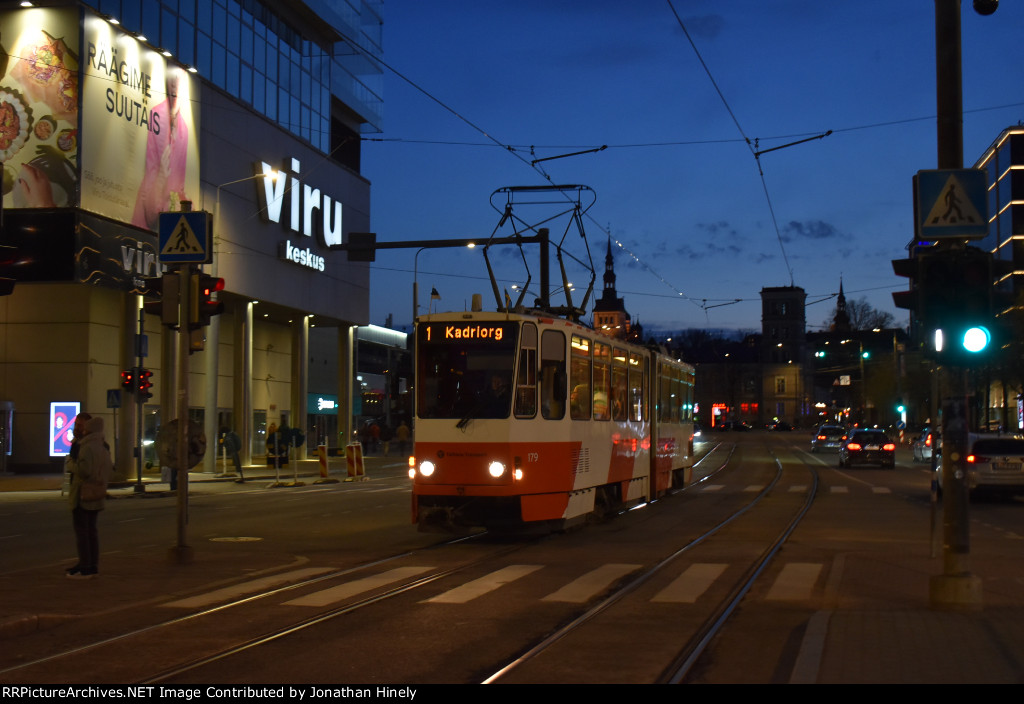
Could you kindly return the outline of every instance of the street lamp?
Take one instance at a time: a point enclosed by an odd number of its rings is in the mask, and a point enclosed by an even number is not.
[[[413,316],[412,325],[415,326],[415,321],[418,316],[418,255],[425,249],[438,248],[435,246],[422,247],[417,250],[414,256],[414,271],[413,294]],[[475,242],[470,242],[465,244],[467,249],[474,249],[476,246]]]

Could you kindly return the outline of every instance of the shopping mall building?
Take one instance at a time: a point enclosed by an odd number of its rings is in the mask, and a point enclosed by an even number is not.
[[[233,428],[243,438],[242,462],[260,462],[267,426],[287,424],[311,435],[296,451],[304,457],[307,445],[343,446],[351,435],[356,327],[368,323],[370,266],[329,247],[346,242],[349,233],[370,231],[370,184],[360,173],[360,134],[380,130],[379,70],[372,59],[380,55],[380,2],[373,0],[96,0],[81,2],[0,3],[0,152],[4,170],[1,244],[16,248],[6,267],[16,280],[12,294],[0,297],[0,427],[6,472],[55,471],[68,447],[69,421],[77,411],[104,416],[119,474],[134,478],[142,463],[157,461],[149,444],[162,424],[176,417],[176,402],[186,389],[190,419],[202,427],[212,450],[221,428]],[[148,279],[157,275],[184,250],[186,259],[209,255],[203,270],[224,279],[223,310],[205,330],[205,346],[182,362],[176,334],[141,309]],[[179,250],[159,215],[189,208],[207,213],[209,233]],[[152,370],[153,398],[142,401],[121,386],[122,371],[135,367]],[[311,349],[322,350],[319,359],[337,360],[328,389],[311,380]],[[214,470],[211,450],[199,469]]]

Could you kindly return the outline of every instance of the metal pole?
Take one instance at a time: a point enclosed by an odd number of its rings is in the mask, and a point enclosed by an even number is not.
[[[195,273],[192,265],[184,265],[177,269],[182,282],[180,289],[178,347],[179,345],[177,390],[177,466],[173,469],[178,473],[177,490],[177,543],[170,551],[172,560],[182,564],[192,562],[192,549],[187,545],[186,530],[188,515],[188,391],[190,347],[189,322],[190,316],[191,278]]]
[[[142,481],[142,471],[144,446],[143,439],[143,411],[144,399],[137,395],[136,407],[136,458],[137,480],[134,489],[135,493],[145,493],[145,487]],[[135,344],[136,348],[137,370],[135,384],[138,389],[139,377],[144,364],[142,344],[143,344],[145,310],[141,307],[138,312],[138,325]]]
[[[944,527],[944,574],[931,578],[930,597],[933,606],[950,607],[981,607],[982,591],[980,579],[971,575],[969,554],[968,491],[965,459],[968,451],[967,385],[965,371],[942,368],[942,387],[945,393],[942,404],[942,472]],[[935,0],[937,99],[937,153],[939,169],[958,169],[963,167],[963,140],[961,30],[961,0]]]

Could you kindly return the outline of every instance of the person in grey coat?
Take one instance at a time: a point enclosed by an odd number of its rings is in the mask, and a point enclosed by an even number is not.
[[[104,425],[102,417],[93,417],[86,413],[81,413],[76,417],[73,441],[66,463],[67,470],[71,476],[69,496],[79,560],[77,564],[66,571],[69,578],[87,579],[96,575],[98,571],[99,546],[97,522],[99,512],[104,510],[107,486],[113,473],[113,465],[108,446],[104,439]]]

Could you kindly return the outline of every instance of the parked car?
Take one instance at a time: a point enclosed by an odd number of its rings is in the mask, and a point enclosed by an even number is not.
[[[1005,436],[978,435],[970,437],[968,454],[966,458],[968,488],[972,497],[985,493],[996,493],[1013,494],[1024,493],[1024,439],[1019,437]]]
[[[814,453],[821,451],[838,451],[846,434],[846,430],[843,426],[826,424],[819,427],[811,438],[811,452]]]
[[[932,460],[933,452],[938,444],[938,436],[930,427],[924,428],[919,436],[913,440],[912,445],[913,461],[918,462],[927,462]]]
[[[768,425],[768,430],[775,431],[793,431],[793,426],[787,422],[782,420],[778,420]]]
[[[840,467],[847,467],[857,464],[877,464],[882,467],[895,468],[895,444],[884,431],[873,429],[853,430],[845,439],[840,446],[838,463]]]

